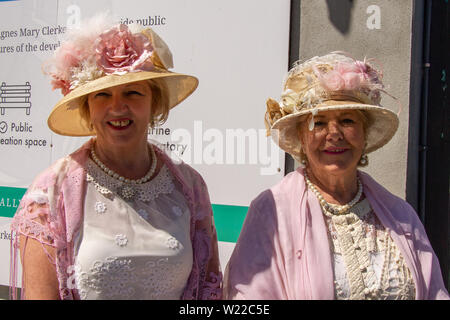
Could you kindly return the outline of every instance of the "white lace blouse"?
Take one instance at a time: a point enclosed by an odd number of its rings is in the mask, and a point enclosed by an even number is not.
[[[399,299],[403,300],[415,298],[415,286],[410,272],[399,250],[386,230],[379,221],[373,212],[368,201],[364,199],[350,209],[350,213],[338,216],[327,213],[325,216],[333,259],[336,299],[369,299],[384,300]]]
[[[190,213],[183,194],[173,182],[173,178],[167,167],[163,166],[157,176],[149,182],[135,186],[133,192],[128,192],[129,197],[123,197],[124,184],[104,173],[90,158],[87,163],[87,189],[84,207],[84,216],[83,225],[75,246],[75,283],[82,299],[180,299],[192,268],[192,246],[190,238]]]

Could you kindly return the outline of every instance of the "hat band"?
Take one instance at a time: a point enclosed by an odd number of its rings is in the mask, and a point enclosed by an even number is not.
[[[330,101],[346,101],[353,102],[356,104],[363,104],[376,105],[366,94],[355,91],[336,91],[332,92],[328,91],[324,91],[314,94],[315,98],[314,100],[306,98],[307,99],[303,99],[293,113],[299,112],[316,108],[318,106]]]
[[[267,109],[265,117],[265,123],[267,131],[267,135],[270,135],[270,128],[275,122],[285,116],[302,112],[309,111],[316,113],[317,107],[331,101],[342,101],[351,102],[355,104],[361,104],[376,105],[367,94],[356,90],[350,91],[326,91],[319,85],[317,85],[312,87],[303,94],[301,95],[291,89],[285,91],[280,102],[270,99],[266,102],[267,106]],[[338,103],[333,104],[338,106]]]

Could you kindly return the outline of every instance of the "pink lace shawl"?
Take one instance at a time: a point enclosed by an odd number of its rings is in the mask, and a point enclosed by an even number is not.
[[[263,192],[252,202],[235,248],[226,269],[224,279],[224,299],[292,299],[305,300],[334,299],[333,271],[327,232],[319,202],[313,193],[306,188],[302,167],[285,177],[282,181],[270,189]],[[424,229],[413,208],[403,200],[393,195],[376,182],[367,173],[359,172],[365,194],[378,218],[388,231],[401,252],[412,274],[416,287],[416,299],[450,299],[444,285],[438,260],[429,242]]]
[[[17,260],[19,248],[19,234],[39,241],[43,245],[55,247],[56,257],[52,257],[47,253],[53,264],[55,264],[61,299],[80,299],[72,278],[74,258],[74,240],[79,231],[83,217],[83,211],[86,186],[86,172],[84,168],[93,140],[91,139],[70,156],[60,159],[36,178],[25,194],[11,224],[11,229],[14,235],[11,245],[11,255],[10,292],[11,298],[16,299],[17,277]],[[193,249],[193,263],[192,270],[181,298],[186,299],[221,299],[222,295],[221,283],[222,277],[218,255],[217,237],[212,214],[212,210],[206,185],[200,174],[184,163],[176,164],[162,151],[155,147],[158,157],[162,159],[181,186],[188,203],[191,214],[191,222],[190,233]],[[22,281],[22,298],[26,295]]]

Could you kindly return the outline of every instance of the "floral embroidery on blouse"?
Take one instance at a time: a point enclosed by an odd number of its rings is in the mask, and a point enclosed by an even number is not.
[[[170,249],[175,250],[179,249],[181,245],[179,241],[177,239],[173,237],[169,237],[166,242],[166,244]]]
[[[127,245],[128,243],[128,238],[123,234],[119,234],[115,236],[115,242],[118,246],[123,247]]]
[[[95,210],[98,214],[102,214],[106,212],[106,204],[104,202],[98,201],[95,204]]]
[[[128,299],[133,298],[137,289],[142,290],[155,298],[163,296],[175,289],[178,279],[183,274],[178,271],[181,266],[181,262],[171,263],[167,257],[148,261],[143,267],[139,267],[134,264],[131,259],[116,257],[107,257],[105,261],[95,261],[88,272],[83,272],[80,265],[75,266],[76,284],[79,289],[80,299],[87,299],[90,291],[94,291],[106,298],[113,299]]]
[[[133,185],[132,188],[138,187],[128,196],[120,186],[108,193],[102,192],[117,183],[117,180],[94,167],[87,169],[88,184],[86,206],[94,206],[98,209],[108,206],[108,215],[100,216],[94,212],[84,215],[83,236],[78,244],[76,263],[80,266],[77,275],[80,280],[78,289],[83,292],[84,299],[177,299],[182,293],[192,269],[192,250],[189,232],[190,215],[183,216],[182,222],[172,208],[176,207],[182,214],[185,198],[172,182],[173,176],[164,165],[155,178],[142,185],[150,189],[146,197],[139,197],[139,186]],[[100,241],[98,254],[92,253],[85,247],[96,238],[95,228],[101,226],[105,227]],[[134,233],[132,238],[126,228],[120,227],[130,221]],[[116,282],[115,286],[97,285],[107,280]],[[140,224],[139,228],[133,229],[135,223]],[[109,231],[109,224],[113,227],[113,231]],[[102,240],[109,239],[110,245]],[[138,239],[137,244],[130,240]],[[153,201],[144,202],[145,198]],[[180,233],[179,227],[184,231]],[[144,241],[145,245],[138,243]]]

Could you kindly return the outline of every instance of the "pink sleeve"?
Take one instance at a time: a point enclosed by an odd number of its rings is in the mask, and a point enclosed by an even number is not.
[[[206,184],[203,180],[200,175],[196,174],[193,191],[193,196],[192,203],[194,224],[191,230],[191,235],[194,259],[192,271],[183,295],[183,299],[214,300],[222,299],[222,276],[218,252],[218,247],[217,236],[213,218],[212,209]]]
[[[267,190],[258,196],[251,204],[238,240],[225,272],[224,287],[224,295],[225,299],[245,299],[249,300],[286,299],[287,295],[284,289],[282,271],[278,263],[277,252],[279,253],[278,228],[276,208],[271,191]]]
[[[63,217],[60,213],[64,211],[64,207],[61,195],[57,186],[57,182],[65,171],[60,168],[65,168],[66,159],[61,159],[45,170],[35,178],[33,182],[23,197],[11,223],[11,234],[12,232],[10,263],[10,276],[11,298],[17,298],[16,290],[18,283],[18,263],[24,264],[23,258],[20,262],[18,260],[20,249],[20,240],[24,240],[23,247],[25,247],[29,239],[33,239],[41,244],[44,252],[47,256],[52,264],[56,266],[56,257],[48,252],[49,247],[60,249],[64,244],[65,229],[62,221]],[[22,280],[22,299],[25,294]]]
[[[13,218],[11,225],[12,231],[17,235],[22,235],[36,240],[43,244],[55,247],[59,244],[57,235],[61,233],[59,220],[61,218],[56,214],[60,205],[60,196],[56,187],[57,179],[53,166],[48,168],[36,177],[21,200],[19,207]],[[60,163],[55,164],[60,166]]]
[[[385,226],[396,231],[392,234],[393,238],[399,239],[397,245],[401,245],[404,249],[405,258],[409,261],[411,270],[415,272],[416,290],[417,298],[422,300],[449,299],[449,295],[444,284],[439,262],[428,238],[424,227],[416,212],[409,203],[391,193],[378,183],[366,173],[359,172],[361,178],[364,184],[365,193],[377,215]]]
[[[18,236],[22,235],[36,240],[43,244],[54,246],[54,238],[51,230],[50,209],[48,200],[42,195],[40,201],[36,201],[35,197],[27,193],[21,200],[20,206],[13,219],[11,226],[12,231]]]
[[[194,239],[194,245],[196,249],[204,251],[200,256],[202,256],[200,268],[200,279],[202,283],[199,289],[199,299],[204,300],[215,300],[222,299],[222,290],[221,286],[222,282],[222,275],[220,265],[218,250],[218,244],[217,235],[214,223],[212,209],[206,184],[201,178],[199,182],[195,187],[196,191],[196,214],[198,219],[196,222],[196,227]]]
[[[29,189],[22,199],[19,207],[11,223],[12,238],[11,243],[10,284],[11,289],[11,298],[16,299],[17,297],[16,293],[18,272],[18,259],[20,247],[20,239],[22,235],[24,241],[23,245],[25,249],[28,239],[33,239],[41,243],[44,251],[52,264],[55,264],[55,258],[47,251],[46,246],[56,247],[56,239],[54,229],[55,224],[51,219],[49,199],[44,190],[35,189],[31,190]],[[25,295],[25,290],[23,280],[22,283],[22,299]],[[21,263],[24,263],[23,258]]]

